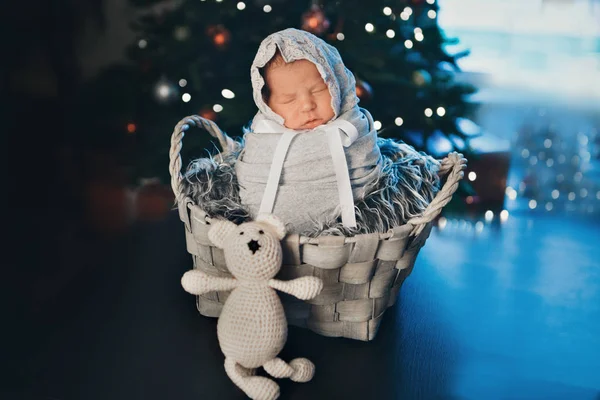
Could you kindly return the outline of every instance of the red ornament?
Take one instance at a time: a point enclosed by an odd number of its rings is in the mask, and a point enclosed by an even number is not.
[[[212,25],[207,28],[207,35],[212,38],[213,43],[215,44],[217,48],[223,48],[229,43],[231,36],[230,32],[222,25]]]
[[[302,16],[302,29],[317,35],[321,35],[329,28],[330,24],[324,13],[321,8],[317,4],[313,4],[309,11],[305,12]]]
[[[357,79],[356,82],[356,93],[360,100],[365,101],[369,101],[373,96],[373,91],[371,86],[367,82],[363,80]]]
[[[208,108],[205,108],[199,111],[199,115],[204,118],[207,119],[214,121],[216,121],[217,117],[217,113],[213,110]]]

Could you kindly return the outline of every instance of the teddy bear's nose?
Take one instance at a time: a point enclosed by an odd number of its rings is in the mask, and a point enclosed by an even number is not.
[[[251,250],[253,254],[261,247],[258,242],[259,241],[254,240],[250,240],[248,243],[248,246],[250,250]]]

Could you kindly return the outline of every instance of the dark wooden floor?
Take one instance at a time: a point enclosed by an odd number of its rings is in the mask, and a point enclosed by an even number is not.
[[[295,384],[281,380],[282,399],[529,399],[595,400],[600,398],[600,225],[592,222],[546,217],[511,217],[499,230],[488,227],[479,234],[459,228],[435,229],[417,261],[413,274],[406,280],[397,305],[388,311],[375,342],[367,343],[318,336],[312,332],[292,327],[283,358],[306,356],[316,364],[317,374],[309,384]],[[4,399],[102,400],[167,399],[185,400],[246,398],[226,377],[216,335],[216,321],[196,314],[194,299],[180,288],[180,277],[192,262],[185,250],[183,227],[174,214],[165,222],[140,224],[120,238],[105,239],[87,238],[77,233],[66,235],[65,257],[87,270],[77,273],[68,286],[55,294],[38,279],[34,286],[46,295],[32,296],[22,303],[10,336],[0,397]],[[65,260],[47,260],[49,269]]]

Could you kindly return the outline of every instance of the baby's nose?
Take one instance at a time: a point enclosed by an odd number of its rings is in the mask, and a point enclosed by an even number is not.
[[[302,110],[305,111],[309,111],[313,110],[316,106],[316,104],[313,98],[311,97],[305,97],[302,104]]]

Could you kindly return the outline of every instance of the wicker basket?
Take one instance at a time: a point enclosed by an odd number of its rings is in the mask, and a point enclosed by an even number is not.
[[[444,159],[439,173],[440,177],[447,175],[444,185],[422,215],[387,231],[350,237],[330,236],[311,238],[290,233],[282,240],[283,254],[283,265],[277,278],[284,280],[305,276],[317,276],[323,280],[325,286],[319,296],[309,301],[301,301],[285,294],[281,295],[289,324],[308,328],[322,335],[369,341],[374,338],[386,309],[394,304],[402,284],[413,269],[417,255],[428,237],[434,220],[456,191],[467,161],[459,153],[451,153]],[[214,276],[232,277],[226,267],[223,251],[212,244],[207,235],[211,219],[191,198],[182,196],[180,188],[182,182],[180,154],[184,132],[191,126],[202,127],[218,140],[225,154],[233,150],[236,143],[218,128],[213,121],[194,115],[182,119],[176,126],[171,139],[170,160],[171,186],[177,199],[180,217],[184,224],[188,252],[192,254],[194,267]],[[197,308],[202,315],[217,318],[230,292],[217,291],[197,296]]]

